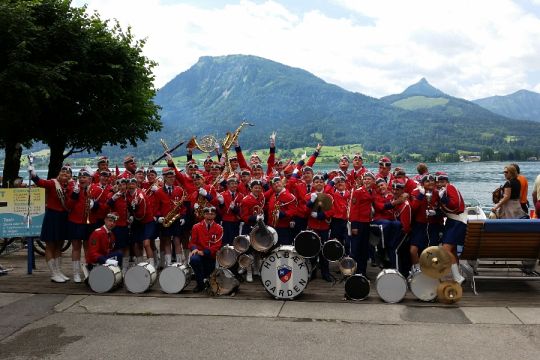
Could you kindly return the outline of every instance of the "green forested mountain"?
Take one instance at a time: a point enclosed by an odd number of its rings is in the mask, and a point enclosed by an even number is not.
[[[409,88],[403,93],[378,100],[361,94],[347,91],[337,86],[327,83],[306,71],[254,56],[232,55],[217,57],[202,57],[188,70],[180,74],[161,89],[155,100],[162,108],[161,116],[165,126],[162,136],[187,139],[192,135],[216,134],[222,137],[226,131],[234,130],[244,118],[257,126],[245,129],[240,138],[242,145],[247,148],[262,148],[267,146],[268,135],[275,130],[278,134],[278,147],[291,148],[313,144],[322,139],[328,145],[362,143],[366,150],[399,153],[423,153],[454,152],[458,150],[479,151],[487,147],[503,151],[517,148],[540,152],[540,143],[536,140],[540,134],[540,125],[532,122],[511,120],[492,113],[468,101],[451,97],[434,88],[424,79]]]
[[[538,93],[526,90],[520,90],[516,92],[505,96],[494,96],[476,100],[473,100],[473,102],[493,112],[510,118],[524,120],[540,121],[540,94]]]

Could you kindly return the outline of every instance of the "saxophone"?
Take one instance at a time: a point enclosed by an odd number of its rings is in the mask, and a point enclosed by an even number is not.
[[[175,202],[174,206],[168,213],[164,218],[162,225],[167,228],[171,226],[181,215],[180,210],[183,205],[184,201],[186,197],[186,193],[184,190],[182,198],[179,201]]]
[[[272,216],[270,225],[273,227],[276,227],[279,220],[279,215],[282,204],[276,199],[276,201],[274,209],[272,212]]]
[[[87,185],[85,189],[85,195],[86,195],[84,216],[86,221],[86,224],[90,224],[90,200],[91,192],[90,185]]]

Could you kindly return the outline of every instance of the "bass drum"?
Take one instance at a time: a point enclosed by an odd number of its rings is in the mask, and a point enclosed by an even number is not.
[[[122,280],[122,275],[121,270],[118,266],[110,265],[104,264],[106,265],[100,265],[94,266],[90,272],[88,282],[90,287],[94,292],[99,293],[104,293],[108,292],[117,287],[121,284]]]
[[[295,251],[294,247],[290,246],[281,246],[269,254],[264,260],[261,266],[260,273],[262,283],[267,292],[276,299],[293,299],[302,294],[308,283],[310,274],[306,260]]]
[[[146,262],[142,262],[131,268],[125,273],[125,278],[124,282],[127,290],[132,293],[143,293],[147,291],[152,287],[155,282],[157,278],[157,273],[155,268],[150,264]]]
[[[159,283],[162,291],[169,294],[175,294],[180,292],[188,286],[191,280],[193,272],[190,266],[185,264],[180,264],[176,263],[169,266],[162,270],[159,276]]]
[[[309,230],[305,230],[300,232],[294,239],[294,248],[297,254],[305,258],[312,258],[317,256],[321,250],[321,240],[318,234],[314,232]]]
[[[382,300],[388,303],[397,303],[403,300],[406,294],[407,290],[407,282],[404,276],[395,269],[384,269],[377,275],[375,287],[378,294]]]
[[[240,284],[239,280],[235,276],[229,269],[219,268],[214,270],[211,274],[209,278],[210,289],[210,293],[215,296],[216,295],[228,295],[234,292],[239,288]]]
[[[339,261],[344,257],[345,253],[345,249],[343,245],[336,239],[332,239],[324,243],[322,247],[322,254],[324,258],[330,262],[335,262]]]
[[[366,299],[369,295],[370,289],[370,283],[368,279],[364,275],[360,274],[356,274],[347,278],[345,285],[345,294],[348,299],[355,300],[362,300]]]
[[[432,301],[436,299],[437,295],[437,289],[440,282],[436,279],[430,277],[424,274],[420,271],[413,274],[408,277],[409,288],[415,297],[422,301]]]

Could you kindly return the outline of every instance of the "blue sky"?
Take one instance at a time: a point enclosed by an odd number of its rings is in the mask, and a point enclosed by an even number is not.
[[[306,1],[258,0],[225,1],[193,0],[187,1],[165,0],[75,0],[75,6],[87,3],[90,11],[98,11],[103,18],[117,18],[123,26],[130,25],[138,38],[147,38],[145,54],[160,64],[155,70],[157,87],[161,87],[179,73],[186,70],[196,62],[200,56],[214,56],[232,54],[252,54],[304,69],[329,82],[350,90],[377,97],[400,92],[409,85],[423,77],[446,93],[469,99],[508,94],[523,88],[540,92],[540,0],[460,0],[446,1],[420,0],[383,0],[373,1],[351,0]]]

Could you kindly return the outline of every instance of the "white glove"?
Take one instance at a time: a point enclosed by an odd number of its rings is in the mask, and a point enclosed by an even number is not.
[[[119,266],[118,265],[118,261],[111,258],[112,259],[107,259],[105,263],[105,265]]]
[[[80,191],[80,187],[78,182],[75,182],[73,189],[74,194],[75,193],[79,193]]]
[[[422,186],[418,186],[419,193],[423,195],[425,195],[425,188]]]
[[[446,189],[444,188],[442,188],[438,190],[439,198],[442,198],[444,196]]]
[[[167,152],[165,157],[167,162],[172,162],[173,160],[172,156],[168,153]]]
[[[311,202],[315,202],[315,201],[317,198],[317,193],[311,193],[311,194],[310,198]]]
[[[199,207],[199,204],[197,203],[194,204],[194,208],[196,211]]]
[[[312,213],[311,211],[311,217],[316,219],[318,217],[318,213],[313,211]]]
[[[259,214],[261,215],[257,215],[256,219],[257,221],[259,220],[263,220],[264,222],[264,214]]]
[[[436,211],[434,210],[426,210],[426,215],[429,216],[434,216],[436,215]]]
[[[222,195],[220,194],[218,194],[217,197],[217,199],[220,204],[224,204],[224,199]]]
[[[152,192],[156,192],[158,190],[158,186],[156,185],[152,185],[150,189]]]
[[[294,228],[296,224],[294,223],[296,222],[292,221],[289,223],[290,228]]]
[[[121,192],[117,192],[112,196],[112,200],[114,201],[118,199],[118,198],[122,196],[122,193]]]
[[[128,221],[128,223],[131,223],[129,224],[133,223],[134,219],[133,216],[129,216]]]
[[[304,152],[301,156],[301,160],[305,160],[307,157],[307,152]]]
[[[200,188],[199,190],[199,194],[204,197],[207,196],[207,192],[204,188]]]
[[[89,204],[89,208],[92,209],[94,207],[95,201],[92,199],[90,199]]]
[[[164,217],[159,217],[157,221],[158,221],[158,223],[162,224],[164,221],[165,220]]]
[[[134,207],[136,207],[138,203],[137,198],[134,198],[131,202],[131,206]]]
[[[181,226],[185,225],[185,222],[186,224],[185,218],[184,220],[183,218],[179,220],[180,227]]]
[[[231,202],[229,206],[229,210],[230,208],[231,210],[235,208],[236,207],[235,202]]]

